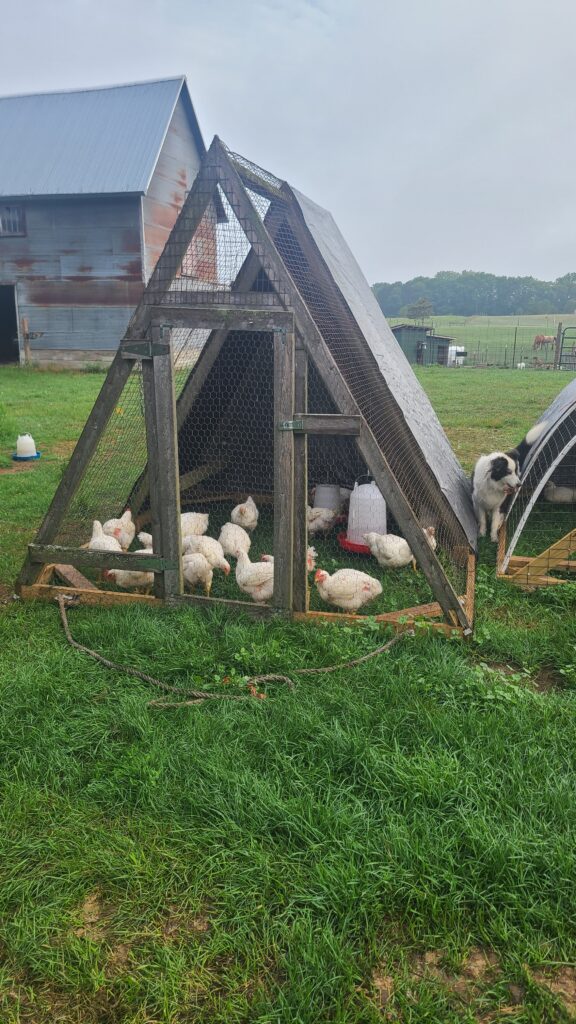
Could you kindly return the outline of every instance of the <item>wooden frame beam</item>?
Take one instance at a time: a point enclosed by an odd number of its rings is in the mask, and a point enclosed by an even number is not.
[[[281,430],[279,424],[292,414],[294,406],[294,381],[295,337],[292,331],[283,330],[274,332],[274,420],[276,427],[274,434],[274,587],[273,602],[276,607],[288,612],[292,609],[293,533],[294,446],[291,432]]]
[[[178,560],[171,562],[165,559],[159,554],[139,554],[135,552],[105,551],[92,551],[88,549],[63,547],[52,545],[39,545],[34,543],[28,546],[30,561],[35,565],[52,564],[57,563],[71,566],[75,568],[79,566],[96,569],[117,569],[143,571],[163,572],[168,569],[175,569],[178,565]]]
[[[107,374],[103,385],[63,474],[62,478],[42,523],[36,535],[35,542],[40,545],[52,543],[57,535],[64,517],[78,489],[106,426],[119,400],[132,368],[131,364],[122,358],[118,351]],[[31,583],[36,577],[37,571],[27,557],[16,584],[17,593],[21,585]]]
[[[236,307],[255,311],[258,309],[264,312],[277,309],[281,312],[283,308],[276,294],[270,291],[242,291],[239,286],[229,291],[224,285],[221,289],[209,290],[199,290],[193,289],[167,292],[158,305],[154,304],[151,308],[156,309],[160,307],[164,310],[173,311],[174,316],[178,316],[180,311],[197,306],[204,306],[208,311],[211,307],[218,308],[225,308]]]
[[[325,436],[352,436],[356,437],[360,436],[361,417],[353,415],[329,414],[310,414],[302,412],[295,412],[292,419],[278,424],[279,428],[283,430],[289,430],[295,433],[301,433]]]
[[[308,451],[307,434],[303,432],[293,434],[294,464],[293,503],[293,565],[292,594],[293,608],[295,612],[306,612],[308,607],[308,588],[307,555],[308,542],[307,529],[308,481]],[[295,368],[294,401],[295,407],[306,412],[308,399],[308,358],[305,348],[297,342],[295,353]]]
[[[154,583],[155,592],[158,597],[167,598],[180,594],[183,588],[181,556],[182,546],[180,524],[180,497],[175,393],[172,352],[170,344],[166,354],[157,355],[142,364],[145,418],[150,489],[151,527],[154,552],[165,560],[161,575],[156,576]],[[153,324],[151,331],[153,342],[162,338],[162,329]]]
[[[290,329],[293,324],[293,317],[280,306],[276,309],[252,309],[248,303],[241,308],[231,308],[224,306],[194,306],[180,307],[175,310],[169,306],[162,305],[153,307],[153,323],[170,328],[180,328],[205,330],[272,331],[278,328]],[[247,297],[249,301],[256,293],[250,293]]]

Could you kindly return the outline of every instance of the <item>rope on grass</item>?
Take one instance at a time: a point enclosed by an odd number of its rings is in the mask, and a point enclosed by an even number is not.
[[[106,667],[135,677],[166,692],[177,694],[187,699],[176,701],[154,700],[148,701],[148,706],[164,709],[170,709],[196,705],[212,699],[239,700],[248,700],[258,695],[256,683],[282,682],[291,690],[296,689],[292,679],[286,675],[273,673],[252,676],[247,681],[247,686],[251,691],[250,695],[242,695],[226,693],[214,693],[198,690],[184,690],[166,683],[130,666],[123,666],[108,659],[73,639],[68,622],[65,595],[59,594],[56,598],[65,635],[68,642],[72,647],[91,657]],[[303,668],[294,670],[293,674],[298,676],[329,673],[356,666],[384,653],[405,637],[414,635],[414,629],[408,629],[399,632],[387,642],[365,655],[329,666],[316,668]]]

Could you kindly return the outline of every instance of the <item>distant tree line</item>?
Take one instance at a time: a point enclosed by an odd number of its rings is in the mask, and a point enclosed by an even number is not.
[[[416,309],[429,309],[428,313],[420,312],[419,316],[450,314],[466,316],[481,315],[532,315],[558,313],[572,313],[576,311],[576,273],[570,273],[551,282],[542,281],[532,277],[508,277],[473,271],[440,271],[433,277],[417,277],[407,282],[377,283],[373,285],[373,290],[385,315],[393,317],[413,315]]]

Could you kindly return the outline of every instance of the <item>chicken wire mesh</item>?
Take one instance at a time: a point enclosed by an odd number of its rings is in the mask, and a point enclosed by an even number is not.
[[[79,547],[90,541],[93,520],[103,522],[124,512],[129,491],[133,483],[144,470],[147,462],[147,453],[141,361],[135,361],[120,398],[99,439],[97,447],[56,535],[55,543],[62,546]]]
[[[575,579],[576,561],[576,536],[570,536],[576,529],[576,410],[569,413],[553,430],[529,467],[521,487],[510,509],[506,523],[507,549],[501,567],[501,571],[536,577],[539,587],[556,579]],[[537,562],[529,569],[527,560],[536,558]]]

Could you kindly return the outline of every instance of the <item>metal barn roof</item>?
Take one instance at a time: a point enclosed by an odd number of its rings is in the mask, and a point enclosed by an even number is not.
[[[91,195],[146,192],[177,102],[181,94],[200,155],[206,152],[184,76],[176,78],[102,88],[6,97],[0,97],[0,197]]]

